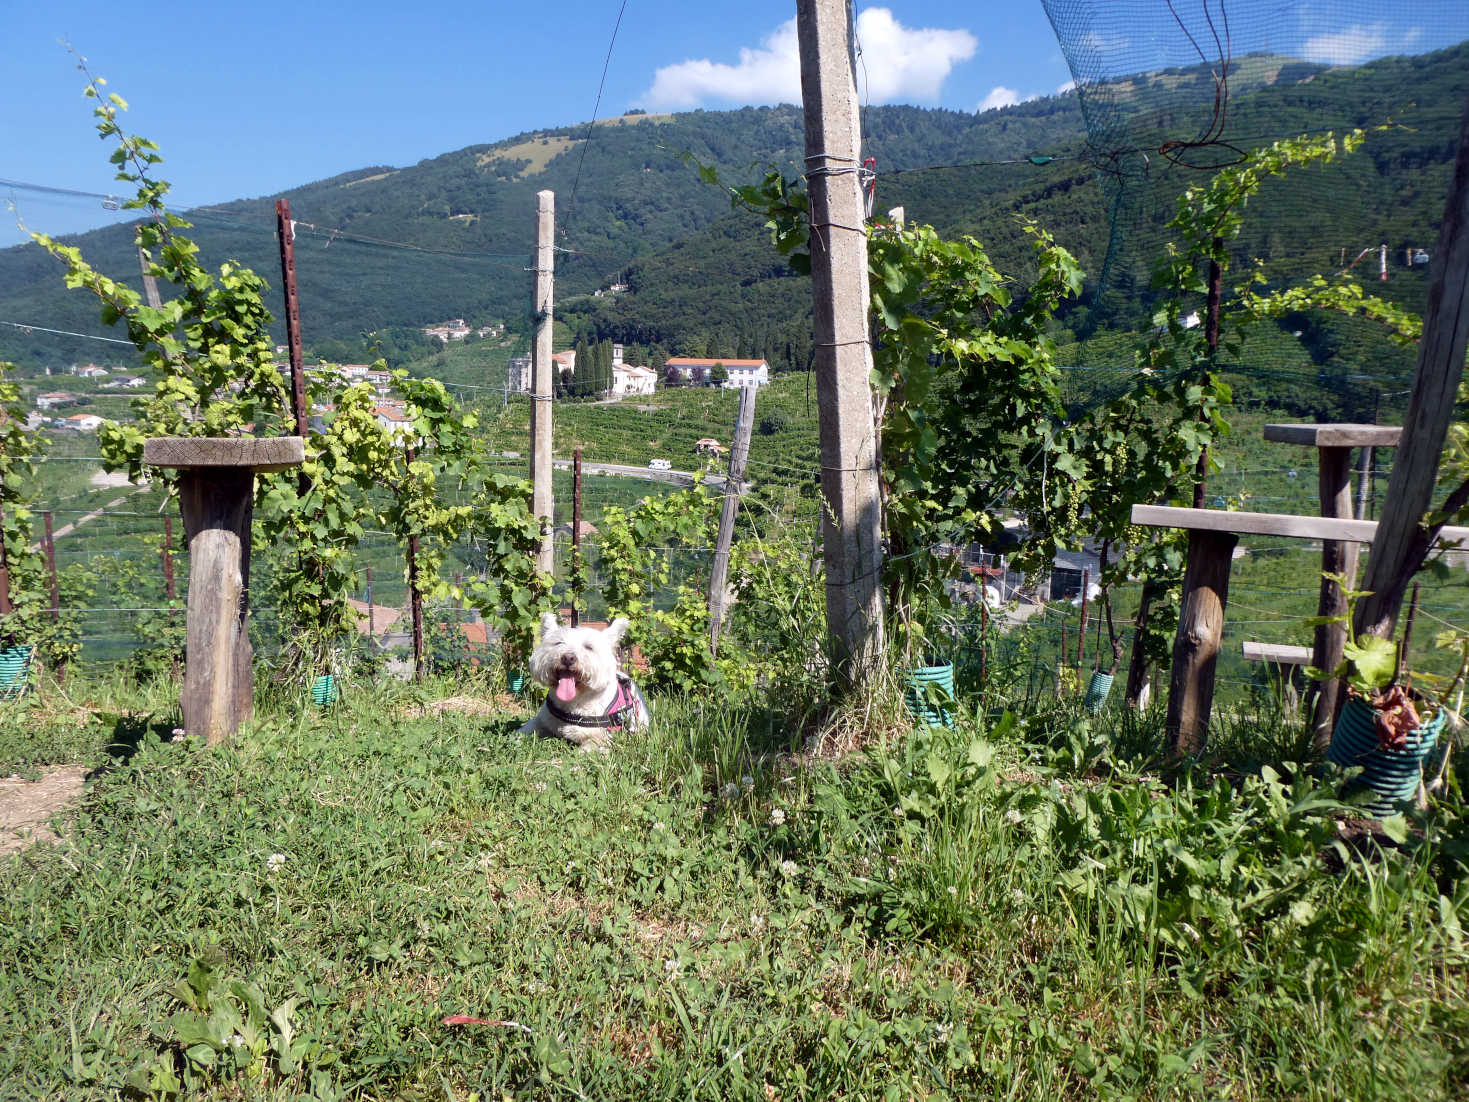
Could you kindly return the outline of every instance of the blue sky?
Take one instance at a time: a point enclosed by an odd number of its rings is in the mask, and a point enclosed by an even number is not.
[[[156,0],[145,7],[88,0],[8,4],[0,72],[0,179],[93,193],[116,189],[67,42],[132,105],[124,124],[159,143],[180,207],[274,192],[370,164],[403,165],[468,145],[495,141],[525,131],[589,120],[621,0],[567,0],[552,5],[446,0],[420,5],[365,0],[349,5],[261,0],[247,5]],[[1058,91],[1071,77],[1039,0],[1008,3],[890,0],[857,4],[868,102],[913,102],[970,111]],[[597,117],[641,106],[655,111],[795,100],[793,0],[747,0],[739,4],[627,0]],[[1397,5],[1356,0],[1293,0],[1277,47],[1343,62],[1440,45],[1405,22],[1368,17]],[[112,219],[96,199],[50,195],[0,184],[0,192],[32,228],[65,233]],[[1128,47],[1125,23],[1094,35],[1099,52]],[[25,240],[0,208],[0,247]],[[1465,0],[1423,0],[1414,12],[1465,5]],[[1235,9],[1260,7],[1266,0],[1236,0]],[[1154,0],[1107,0],[1127,9]]]

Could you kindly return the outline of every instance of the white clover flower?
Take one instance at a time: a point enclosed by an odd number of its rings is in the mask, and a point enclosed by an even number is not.
[[[655,830],[662,830],[666,829],[666,824],[660,821],[654,823],[653,828]]]
[[[180,738],[185,737],[186,733],[185,729],[181,727],[172,728],[171,735],[174,738]]]
[[[892,814],[897,818],[903,818],[904,814],[903,809],[899,806],[892,807]]]
[[[765,916],[756,912],[752,912],[749,918],[750,927],[752,931],[758,933],[764,930],[767,924]]]
[[[740,793],[739,785],[732,781],[725,783],[721,790],[721,796],[726,800],[732,801],[738,797]]]
[[[491,853],[487,852],[481,854],[477,860],[477,865],[481,870],[488,871],[494,866],[494,858]]]
[[[786,821],[786,813],[782,808],[776,807],[770,812],[770,822],[773,827],[777,827],[783,825]]]
[[[681,962],[676,958],[671,958],[664,963],[664,970],[667,975],[671,977],[675,977],[681,974],[682,966]]]
[[[779,869],[782,875],[789,877],[794,877],[799,871],[799,867],[797,863],[788,859],[781,862]]]
[[[1005,814],[1006,822],[1011,825],[1018,825],[1023,821],[1023,817],[1021,813],[1018,809],[1010,808]]]
[[[934,1024],[934,1031],[936,1039],[939,1043],[947,1043],[951,1035],[952,1027],[950,1023],[946,1022]]]
[[[276,852],[269,855],[266,860],[266,868],[269,873],[274,873],[284,866],[287,860],[286,854]]]
[[[1026,899],[1026,893],[1020,888],[1018,887],[1013,889],[1011,895],[1013,901],[1017,904],[1022,904]]]
[[[953,885],[949,885],[947,888],[947,891],[950,896],[957,897],[958,893],[957,887]]]
[[[744,790],[748,791],[754,789],[754,779],[752,775],[746,774],[741,777],[741,785]]]

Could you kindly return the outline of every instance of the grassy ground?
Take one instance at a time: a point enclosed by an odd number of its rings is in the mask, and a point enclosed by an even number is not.
[[[187,1097],[194,1098],[743,1098],[1108,1097],[1453,1098],[1469,1088],[1466,828],[1457,802],[1416,825],[1428,840],[1344,845],[1315,782],[1284,765],[1293,732],[1236,724],[1220,738],[1224,779],[1163,777],[1150,767],[1156,722],[1115,714],[1091,721],[1055,703],[1019,721],[977,704],[952,732],[909,732],[880,701],[862,726],[898,736],[835,763],[801,754],[802,737],[756,707],[727,701],[662,700],[655,729],[598,758],[514,733],[525,709],[479,685],[360,685],[329,715],[263,700],[260,719],[217,750],[174,739],[168,697],[100,683],[0,711],[0,770],[70,759],[101,765],[59,842],[0,864],[0,1010],[7,1024],[0,1069],[5,1098]],[[424,712],[424,702],[451,695],[491,701],[487,715]],[[1280,772],[1240,769],[1250,755]]]

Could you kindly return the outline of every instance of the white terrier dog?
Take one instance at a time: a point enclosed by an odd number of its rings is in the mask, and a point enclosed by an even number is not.
[[[625,618],[617,618],[605,629],[562,627],[554,613],[546,612],[541,619],[541,639],[529,661],[531,677],[551,690],[538,713],[520,729],[523,734],[537,731],[546,736],[561,738],[585,750],[607,750],[613,731],[644,729],[650,720],[650,710],[634,681],[617,669],[616,647],[630,626]]]

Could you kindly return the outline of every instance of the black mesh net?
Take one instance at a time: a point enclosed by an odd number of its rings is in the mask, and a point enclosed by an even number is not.
[[[1145,329],[1158,298],[1150,286],[1153,265],[1165,246],[1179,193],[1276,138],[1394,124],[1371,135],[1362,152],[1270,182],[1250,204],[1245,231],[1232,249],[1231,285],[1258,259],[1276,286],[1349,269],[1380,295],[1420,313],[1469,80],[1469,4],[1459,0],[1343,0],[1329,4],[1304,0],[1043,0],[1077,84],[1087,131],[1085,156],[1098,175],[1110,232],[1104,259],[1094,258],[1089,302],[1075,329],[1087,365],[1100,368],[1131,353],[1096,336]],[[1401,399],[1411,379],[1412,351],[1395,346],[1374,324],[1312,314],[1294,316],[1247,334],[1245,353],[1234,367],[1251,380],[1241,397],[1323,419],[1370,419]]]

